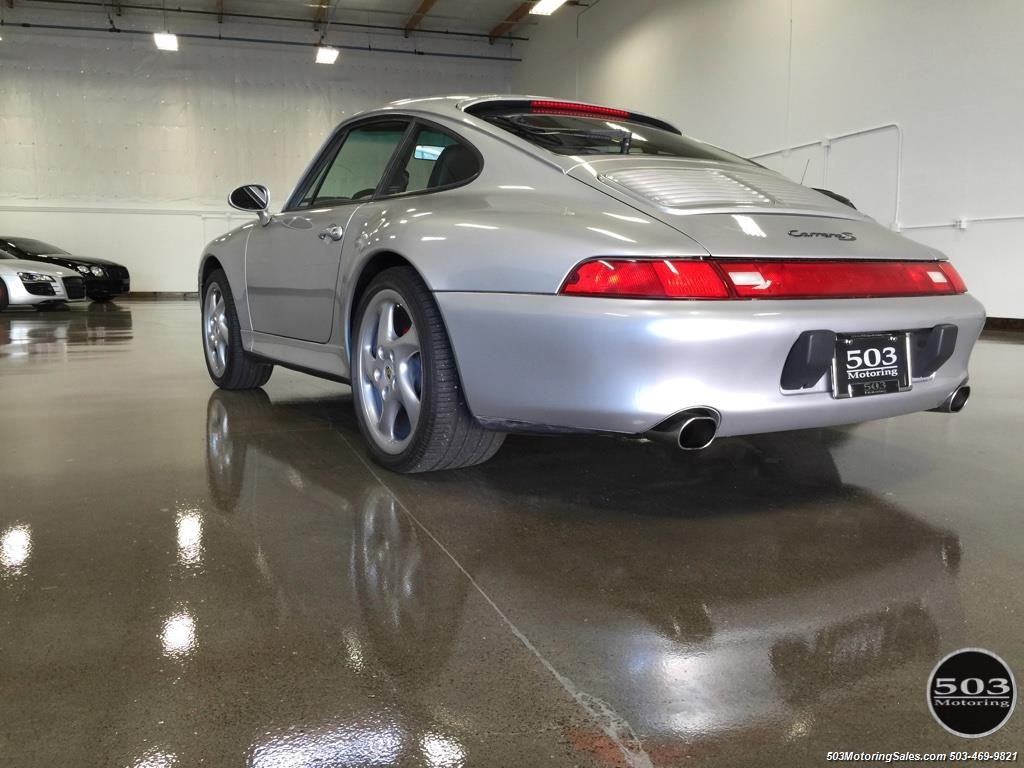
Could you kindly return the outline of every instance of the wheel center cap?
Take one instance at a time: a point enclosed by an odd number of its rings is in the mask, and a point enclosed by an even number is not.
[[[384,373],[386,378],[390,381],[394,378],[394,373],[393,369],[390,365],[386,365],[384,369]]]

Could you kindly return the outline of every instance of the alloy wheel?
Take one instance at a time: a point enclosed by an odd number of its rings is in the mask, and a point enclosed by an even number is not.
[[[371,437],[379,448],[389,454],[400,454],[413,438],[420,418],[422,395],[422,368],[420,342],[417,329],[402,297],[395,290],[385,289],[376,294],[366,307],[358,331],[355,384],[360,388],[360,406]]]
[[[207,291],[203,313],[204,345],[208,361],[212,371],[217,378],[223,376],[226,370],[229,338],[225,299],[218,283],[211,283]]]

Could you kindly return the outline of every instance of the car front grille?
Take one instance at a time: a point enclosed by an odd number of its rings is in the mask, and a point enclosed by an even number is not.
[[[116,295],[124,293],[128,291],[129,285],[127,280],[120,280],[93,278],[86,281],[86,289],[87,295],[92,296],[93,294],[106,295]]]
[[[65,291],[68,299],[81,299],[85,297],[85,284],[83,278],[71,277],[63,279]],[[50,293],[53,293],[52,288]]]
[[[52,283],[40,282],[27,282],[23,281],[23,285],[27,293],[38,296],[55,296],[55,290]]]
[[[104,269],[109,277],[118,280],[125,280],[129,278],[129,273],[128,269],[120,265],[104,265]]]

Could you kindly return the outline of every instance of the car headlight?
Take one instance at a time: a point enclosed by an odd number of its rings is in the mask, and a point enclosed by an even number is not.
[[[24,282],[47,282],[52,283],[56,282],[55,278],[46,274],[31,272],[18,272],[19,278]]]
[[[90,268],[86,265],[77,265],[76,267],[77,271],[83,274],[87,274],[90,272]]]
[[[93,266],[89,269],[94,276],[100,277],[104,276],[105,273],[102,267],[98,266]]]

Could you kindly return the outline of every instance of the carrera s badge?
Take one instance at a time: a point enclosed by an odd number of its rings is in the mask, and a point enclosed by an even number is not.
[[[858,238],[850,232],[833,233],[827,232],[807,232],[793,229],[788,231],[788,235],[794,237],[809,237],[835,239],[842,241],[853,241]]]

